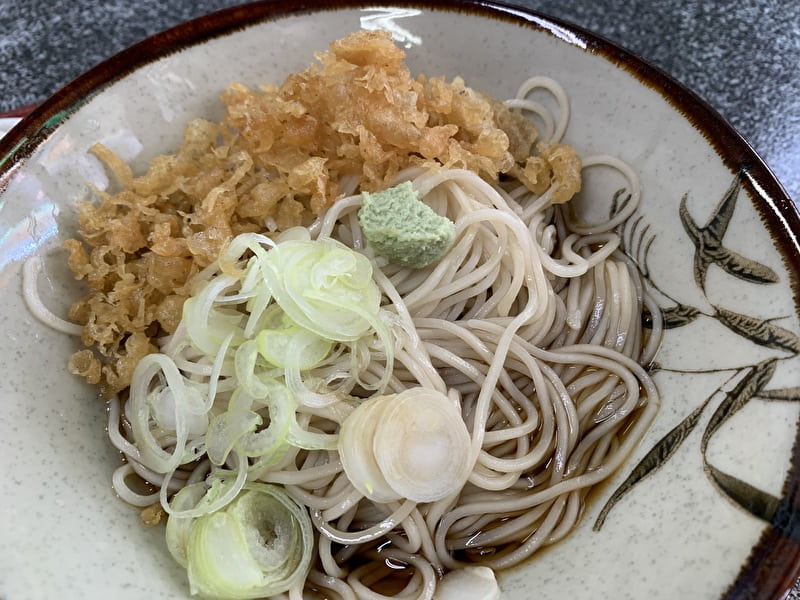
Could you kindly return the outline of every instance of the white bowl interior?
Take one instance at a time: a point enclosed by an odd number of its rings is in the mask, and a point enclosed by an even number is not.
[[[20,294],[21,263],[34,252],[48,257],[39,289],[55,311],[63,311],[76,290],[66,273],[59,244],[75,230],[75,202],[85,197],[87,182],[103,187],[108,179],[87,149],[101,140],[141,170],[152,157],[178,146],[185,122],[200,115],[214,120],[222,116],[218,95],[232,80],[251,85],[278,83],[290,72],[304,67],[331,41],[361,27],[386,26],[406,48],[412,72],[463,77],[469,85],[499,98],[511,97],[524,79],[537,74],[556,78],[569,94],[572,112],[567,138],[583,156],[607,152],[632,163],[643,183],[642,215],[657,236],[649,257],[654,280],[682,302],[710,312],[712,303],[765,319],[788,316],[780,326],[800,331],[788,279],[789,274],[751,202],[742,195],[725,239],[730,248],[772,268],[784,283],[769,287],[744,284],[712,267],[704,296],[691,275],[694,250],[680,223],[677,206],[683,194],[696,221],[703,224],[734,176],[702,134],[669,102],[626,70],[584,49],[582,39],[556,27],[549,32],[468,14],[408,9],[347,9],[259,23],[175,53],[140,68],[112,84],[68,116],[21,167],[0,198],[0,294],[2,298],[0,352],[5,359],[5,375],[0,383],[0,462],[3,474],[0,498],[0,597],[7,599],[66,597],[135,599],[144,597],[179,598],[189,596],[183,572],[167,554],[161,528],[144,529],[137,514],[114,496],[109,479],[121,460],[104,437],[106,410],[94,391],[67,373],[64,363],[77,342],[44,326],[29,314]],[[500,575],[505,599],[572,597],[631,598],[719,597],[735,577],[766,526],[722,497],[703,473],[697,432],[667,465],[647,479],[614,510],[600,533],[590,529],[601,505],[630,469],[624,468],[587,507],[583,523],[567,541],[537,555],[528,565]],[[715,439],[710,453],[719,467],[779,497],[796,432],[797,403],[750,403]],[[776,354],[772,349],[749,344],[710,318],[668,333],[658,362],[674,369],[719,368],[746,365]],[[663,394],[663,409],[629,467],[731,374],[658,373],[655,378]],[[581,203],[606,209],[616,183],[590,170]],[[782,361],[771,386],[796,384],[796,362]]]

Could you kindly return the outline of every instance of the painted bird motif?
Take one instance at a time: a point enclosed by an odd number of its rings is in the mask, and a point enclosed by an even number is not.
[[[698,226],[689,213],[686,203],[688,194],[684,195],[680,203],[679,214],[683,226],[696,248],[694,256],[694,278],[699,287],[705,292],[705,281],[708,268],[713,262],[730,274],[745,281],[762,284],[774,283],[779,280],[778,276],[771,268],[756,261],[747,258],[723,246],[723,238],[730,222],[741,187],[741,177],[739,173],[735,178],[703,227]]]

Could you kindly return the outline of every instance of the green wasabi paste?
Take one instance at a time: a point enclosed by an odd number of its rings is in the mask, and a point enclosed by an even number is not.
[[[385,258],[393,263],[412,268],[423,268],[440,259],[452,245],[455,237],[455,224],[445,217],[439,215],[419,199],[410,182],[405,182],[394,187],[372,194],[364,192],[362,196],[362,207],[359,211],[358,217],[363,233],[377,255]]]

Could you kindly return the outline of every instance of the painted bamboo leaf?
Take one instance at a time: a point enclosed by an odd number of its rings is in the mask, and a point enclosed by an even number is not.
[[[611,495],[601,510],[593,526],[593,531],[599,531],[602,527],[607,516],[616,503],[640,481],[667,462],[697,425],[699,419],[711,396],[696,408],[685,418],[661,439],[641,460],[634,468],[629,475]]]
[[[638,231],[638,235],[636,243],[636,248],[635,253],[637,258],[641,258],[649,248],[655,238],[655,234],[648,235],[650,232],[651,226],[648,222]]]
[[[795,354],[800,353],[800,338],[791,331],[773,324],[768,321],[752,317],[714,306],[715,312],[714,317],[721,323],[736,333],[759,345],[779,350],[787,351]]]
[[[651,227],[650,223],[641,225],[643,221],[639,220],[634,226],[635,228],[630,233],[630,238],[626,244],[624,244],[623,251],[631,257],[637,266],[640,273],[645,277],[649,277],[649,272],[648,257],[653,244],[656,238],[656,234],[649,234]]]
[[[650,271],[648,261],[649,254],[656,237],[653,233],[644,244],[640,244],[640,248],[638,262],[641,266],[640,269],[645,276],[649,276]]]
[[[731,220],[740,191],[742,182],[741,173],[738,173],[734,178],[710,216],[704,227],[706,229],[717,238],[721,240],[724,235]]]
[[[643,276],[648,277],[649,273],[647,258],[651,248],[656,238],[656,234],[650,234],[651,225],[647,223],[642,215],[638,215],[634,218],[628,219],[622,224],[618,225],[615,231],[619,235],[620,250],[629,256],[636,264],[639,271]],[[613,196],[609,212],[609,219],[611,219],[625,208],[632,200],[632,194],[623,188],[616,191]]]
[[[733,214],[741,186],[741,176],[737,175],[723,197],[712,212],[706,224],[701,227],[693,219],[689,213],[686,203],[688,196],[684,194],[679,206],[679,217],[686,232],[695,246],[694,263],[694,278],[699,287],[705,291],[705,280],[708,268],[713,262],[730,274],[738,278],[754,283],[764,284],[777,282],[780,278],[771,268],[756,261],[745,257],[723,246],[723,239]]]
[[[625,207],[631,199],[631,195],[629,192],[625,197],[624,195],[626,190],[624,188],[620,188],[613,194],[610,209],[608,215],[609,219],[613,218],[616,214],[625,208]]]
[[[778,281],[778,276],[768,267],[738,254],[721,246],[721,242],[726,232],[734,212],[736,201],[740,193],[742,177],[739,172],[732,182],[704,227],[712,236],[720,242],[720,251],[711,253],[715,255],[714,260],[725,270],[736,277],[756,283],[774,283]]]
[[[659,441],[634,468],[630,474],[613,493],[601,510],[593,526],[593,531],[600,531],[608,514],[615,504],[639,482],[668,461],[696,426],[702,413],[714,394],[712,394]],[[720,426],[766,386],[775,370],[777,359],[773,358],[758,364],[746,375],[739,382],[732,391],[728,392],[712,416],[700,441],[705,464],[705,452],[709,441]],[[730,494],[742,494],[748,484],[736,484],[730,476],[723,474],[719,477],[723,482],[719,486],[727,494],[726,485],[731,486]],[[748,502],[745,497],[742,502]],[[738,496],[735,500],[739,502]]]
[[[776,497],[724,472],[718,469],[709,463],[705,462],[706,472],[722,492],[743,508],[753,515],[767,522],[772,522],[781,501]]]
[[[774,373],[777,363],[777,358],[770,358],[754,366],[725,397],[715,410],[706,427],[701,440],[701,451],[705,455],[708,443],[719,428],[751,399],[765,388]]]
[[[679,207],[679,216],[685,231],[695,246],[694,263],[693,269],[695,282],[701,289],[705,290],[705,279],[707,270],[712,261],[708,249],[708,243],[704,238],[709,236],[704,235],[703,229],[698,226],[692,218],[686,205],[688,195],[684,195],[681,200]]]
[[[721,252],[715,253],[714,261],[728,273],[738,278],[752,283],[767,284],[775,283],[779,281],[779,277],[771,268],[756,261],[745,257],[735,252],[723,248]]]
[[[672,329],[684,326],[692,322],[701,314],[700,311],[690,306],[679,304],[676,306],[667,308],[662,310],[662,314],[664,319],[664,329]]]
[[[687,305],[679,304],[678,305],[660,309],[662,316],[662,320],[664,329],[672,329],[681,327],[689,324],[702,314],[699,310]],[[642,317],[642,326],[648,329],[652,329],[653,325],[652,315],[649,313],[644,313]]]
[[[779,500],[769,494],[714,467],[707,459],[707,448],[713,436],[723,424],[740,410],[754,397],[762,392],[773,376],[777,363],[776,357],[761,362],[753,367],[724,398],[712,415],[701,438],[701,450],[706,473],[724,494],[755,516],[770,522],[776,511]]]
[[[626,227],[626,235],[622,237],[624,242],[623,246],[628,255],[635,260],[640,267],[643,264],[650,247],[655,239],[656,235],[650,234],[651,224],[646,222],[643,216],[639,215],[631,222]]]
[[[762,390],[758,392],[757,397],[762,400],[779,401],[800,401],[800,386],[794,386],[796,387],[780,388]]]

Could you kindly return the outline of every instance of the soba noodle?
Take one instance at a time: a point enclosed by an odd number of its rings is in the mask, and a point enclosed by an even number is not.
[[[138,373],[127,399],[111,399],[107,426],[111,441],[127,459],[112,478],[118,496],[134,506],[148,507],[159,502],[167,512],[189,517],[195,513],[171,505],[173,493],[207,479],[222,478],[227,487],[216,505],[225,506],[249,480],[279,485],[309,513],[314,529],[313,565],[306,579],[287,590],[289,599],[323,590],[327,597],[364,600],[381,598],[387,589],[398,598],[432,599],[441,574],[473,564],[502,569],[522,563],[539,549],[565,538],[581,519],[585,498],[594,485],[610,476],[630,454],[652,422],[659,405],[657,392],[646,371],[660,343],[659,311],[652,305],[635,263],[621,251],[617,229],[636,210],[641,191],[634,170],[615,157],[584,157],[583,168],[614,169],[627,179],[627,201],[604,222],[584,223],[569,205],[552,205],[553,186],[538,197],[512,178],[491,184],[469,170],[409,168],[399,174],[395,183],[410,181],[423,202],[455,223],[456,240],[442,259],[424,270],[401,267],[374,256],[356,218],[362,202],[357,180],[341,183],[348,194],[306,228],[293,228],[276,239],[336,240],[369,258],[381,297],[381,322],[390,334],[334,347],[307,375],[313,400],[298,403],[292,421],[313,443],[287,446],[269,460],[249,458],[234,449],[217,465],[206,454],[207,421],[196,423],[188,412],[173,428],[149,427],[157,448],[147,450],[137,430],[137,395],[188,389],[202,407],[191,414],[218,413],[233,400],[241,384],[235,360],[233,333],[224,340],[215,356],[200,352],[188,337],[185,324],[161,343],[160,353]],[[363,398],[379,393],[392,394],[419,387],[442,393],[460,412],[469,435],[469,476],[462,488],[436,501],[419,503],[403,498],[383,503],[366,499],[349,480],[334,443],[340,427]],[[242,251],[227,262],[220,260],[197,275],[194,285],[207,291],[210,305],[247,315],[267,308],[253,306],[252,277],[245,269],[248,254]],[[549,142],[561,140],[569,118],[566,94],[552,79],[536,78],[525,83],[511,106],[538,114]],[[533,88],[545,86],[560,105],[558,119],[541,104],[524,99]],[[273,406],[251,400],[245,409],[258,414],[265,427],[276,419]],[[34,303],[37,316],[70,333],[71,328]],[[653,329],[642,329],[642,313],[653,316]],[[26,285],[26,298],[35,300],[35,288]],[[181,460],[188,451],[195,459]]]

